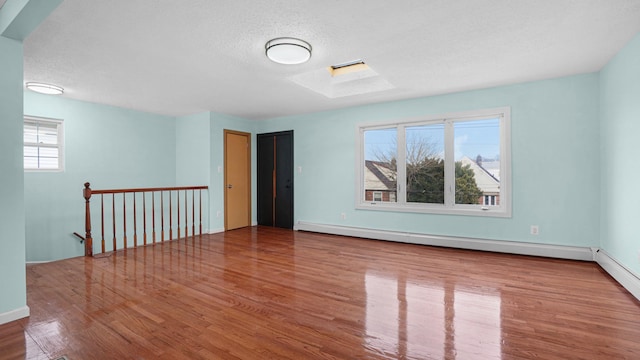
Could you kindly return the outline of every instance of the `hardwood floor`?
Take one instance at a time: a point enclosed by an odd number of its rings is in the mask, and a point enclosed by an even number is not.
[[[54,359],[66,355],[69,360],[93,359],[640,359],[640,303],[593,263],[549,259],[393,243],[257,227],[120,252],[104,258],[77,258],[27,267],[29,318],[0,326],[0,359]]]

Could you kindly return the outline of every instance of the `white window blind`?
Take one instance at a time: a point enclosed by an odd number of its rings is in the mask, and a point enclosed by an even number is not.
[[[24,117],[24,170],[49,170],[58,171],[63,170],[63,122],[59,120],[30,117]]]

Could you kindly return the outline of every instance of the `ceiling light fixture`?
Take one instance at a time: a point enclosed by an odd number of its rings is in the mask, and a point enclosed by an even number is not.
[[[283,37],[279,38],[276,38],[269,41],[265,44],[266,56],[272,61],[277,63],[291,65],[304,63],[310,59],[312,48],[310,44],[300,39],[287,37]]]
[[[32,82],[26,82],[26,88],[32,91],[44,94],[53,95],[60,95],[64,93],[64,88],[54,85],[42,83]]]

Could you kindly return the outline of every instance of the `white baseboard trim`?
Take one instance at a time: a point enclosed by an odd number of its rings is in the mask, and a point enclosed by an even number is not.
[[[594,261],[594,249],[587,247],[578,247],[508,241],[491,240],[461,237],[445,236],[423,234],[352,227],[322,224],[300,221],[294,226],[295,230],[332,234],[399,242],[435,246],[515,254],[587,261]]]
[[[599,250],[596,254],[595,261],[610,275],[627,290],[636,298],[640,301],[640,277],[636,274],[617,261],[606,252],[603,250]]]
[[[224,228],[220,228],[222,229],[215,229],[209,230],[208,234],[214,234],[221,233],[225,231]]]
[[[0,315],[0,325],[8,323],[17,320],[27,317],[30,315],[30,310],[28,306],[25,306],[8,312],[2,313]]]
[[[53,261],[54,260],[50,260],[46,261],[26,261],[27,266],[28,265],[32,265],[48,263]]]

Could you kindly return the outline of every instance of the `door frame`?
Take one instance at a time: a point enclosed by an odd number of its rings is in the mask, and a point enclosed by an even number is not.
[[[252,194],[251,183],[251,156],[252,150],[251,137],[252,137],[251,133],[243,132],[234,130],[224,129],[223,132],[223,139],[224,147],[223,151],[224,169],[223,198],[224,196],[224,228],[226,232],[228,229],[228,205],[227,186],[228,182],[227,155],[228,151],[227,146],[227,135],[230,134],[248,137],[247,138],[248,149],[247,154],[247,180],[246,178],[248,192],[247,197],[248,200],[246,205],[247,207],[248,218],[247,220],[248,226],[252,226],[251,215],[252,217],[251,198]]]

